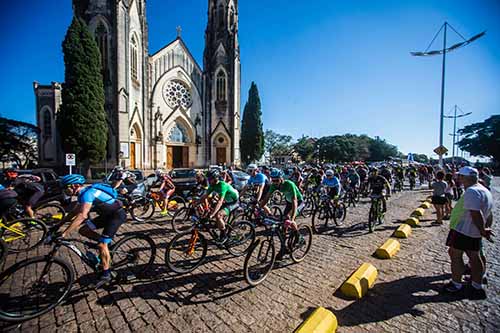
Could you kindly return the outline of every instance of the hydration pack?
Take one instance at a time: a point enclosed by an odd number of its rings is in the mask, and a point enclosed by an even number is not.
[[[96,183],[98,184],[94,184],[88,187],[88,189],[93,188],[101,191],[109,195],[114,199],[117,199],[118,197],[118,192],[110,185],[102,183]]]

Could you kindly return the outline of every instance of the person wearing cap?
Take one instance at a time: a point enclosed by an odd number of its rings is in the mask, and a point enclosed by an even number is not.
[[[482,185],[478,183],[479,172],[474,168],[466,166],[459,169],[459,177],[465,188],[465,193],[459,200],[452,211],[450,219],[450,231],[447,238],[446,245],[449,246],[449,254],[451,262],[451,266],[452,280],[445,286],[444,291],[452,293],[458,292],[463,289],[462,278],[466,268],[463,259],[464,251],[469,259],[469,263],[471,271],[471,287],[469,290],[473,299],[482,299],[487,297],[482,285],[485,269],[485,257],[481,255],[482,243],[482,238],[492,241],[493,234],[490,228],[492,221],[492,210],[493,202],[491,193]]]
[[[244,193],[250,189],[255,189],[255,199],[258,203],[262,197],[263,193],[267,193],[269,189],[269,181],[267,177],[262,173],[258,172],[258,167],[254,164],[249,164],[247,168],[247,172],[250,176],[250,177],[247,183],[240,193],[240,196],[243,196]]]

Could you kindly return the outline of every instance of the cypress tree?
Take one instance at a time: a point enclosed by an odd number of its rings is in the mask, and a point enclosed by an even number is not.
[[[75,16],[67,32],[62,44],[65,66],[65,82],[62,88],[62,105],[57,119],[59,130],[63,144],[63,148],[66,153],[77,153],[77,161],[81,161],[85,174],[89,175],[91,163],[98,163],[105,158],[108,127],[106,121],[106,114],[104,108],[105,97],[101,69],[99,49],[92,35],[88,30],[85,22]]]
[[[253,81],[249,91],[249,96],[246,104],[244,110],[241,131],[241,136],[240,145],[242,161],[247,164],[252,161],[260,159],[264,151],[264,137],[261,118],[262,114],[261,109],[261,104],[257,86]]]

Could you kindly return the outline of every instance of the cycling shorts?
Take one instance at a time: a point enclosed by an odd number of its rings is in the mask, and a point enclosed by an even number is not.
[[[99,229],[103,229],[99,241],[99,243],[109,244],[117,232],[119,228],[126,220],[127,215],[124,209],[120,209],[108,215],[100,215],[92,220],[87,220],[86,224],[89,229],[94,230]]]
[[[286,205],[284,210],[283,215],[284,216],[288,215],[292,210],[292,203],[286,201]],[[303,202],[302,201],[298,201],[297,204],[297,210],[296,214],[298,214],[298,213],[302,207],[301,206]]]
[[[224,202],[221,208],[221,210],[223,210],[228,217],[234,210],[236,210],[239,206],[239,205],[238,201],[237,201],[229,203],[225,202]]]

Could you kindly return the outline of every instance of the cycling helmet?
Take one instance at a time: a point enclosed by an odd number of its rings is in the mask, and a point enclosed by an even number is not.
[[[280,169],[274,168],[272,170],[271,168],[270,178],[281,178],[283,177],[283,173]]]
[[[119,166],[115,166],[114,169],[116,171],[122,171],[125,169],[123,167],[118,165]]]
[[[63,177],[62,176],[61,182],[63,186],[77,184],[81,185],[85,183],[85,177],[79,174],[71,174]]]
[[[8,178],[16,178],[18,175],[18,171],[14,168],[9,168],[5,170],[4,173]]]
[[[253,171],[257,169],[257,165],[255,164],[249,164],[247,167],[247,171],[249,171],[249,172]]]
[[[207,173],[207,178],[210,179],[218,179],[220,177],[220,173],[219,170],[215,169],[211,170]]]
[[[332,176],[334,175],[334,171],[330,169],[328,169],[327,171],[326,169],[325,175],[328,176]]]

